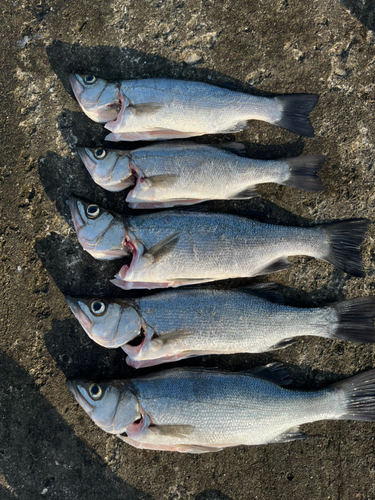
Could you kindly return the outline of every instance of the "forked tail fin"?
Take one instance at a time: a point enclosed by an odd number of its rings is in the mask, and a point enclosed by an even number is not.
[[[324,229],[328,238],[326,249],[321,258],[326,261],[345,272],[354,276],[361,277],[365,277],[361,255],[360,247],[366,235],[370,222],[368,219],[350,219],[326,224],[319,226]]]
[[[329,307],[334,309],[337,314],[337,326],[334,332],[330,333],[328,338],[344,340],[361,343],[375,343],[375,327],[374,323],[375,313],[375,297],[359,297],[353,299],[333,304]]]
[[[314,132],[311,124],[308,118],[309,113],[313,110],[320,96],[312,94],[293,94],[291,95],[280,96],[276,98],[282,106],[282,114],[280,119],[273,123],[276,125],[300,135],[308,137],[314,137]]]
[[[375,421],[375,370],[370,370],[330,386],[343,393],[346,405],[346,411],[340,417],[336,417],[340,420],[352,420]]]
[[[289,165],[290,177],[282,183],[284,185],[308,191],[318,192],[324,189],[324,188],[317,174],[321,169],[326,159],[326,155],[317,155],[313,156],[307,156],[294,158],[290,158],[283,160]]]

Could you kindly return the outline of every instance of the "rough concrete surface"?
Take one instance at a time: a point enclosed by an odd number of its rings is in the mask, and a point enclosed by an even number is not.
[[[317,137],[308,140],[264,123],[254,122],[248,132],[198,140],[204,142],[233,140],[245,141],[249,156],[267,159],[304,154],[326,153],[330,157],[321,174],[326,191],[316,194],[274,185],[261,188],[263,198],[247,202],[210,203],[210,209],[232,211],[249,209],[263,210],[275,223],[302,224],[351,217],[367,217],[374,220],[375,127],[375,51],[374,2],[370,0],[260,0],[256,2],[241,0],[79,0],[0,0],[1,11],[0,90],[1,99],[0,222],[0,292],[0,499],[107,499],[226,500],[263,499],[375,499],[375,424],[364,422],[323,422],[302,426],[310,439],[286,444],[229,449],[216,454],[192,455],[136,450],[99,430],[78,405],[64,384],[67,376],[86,375],[100,377],[127,376],[132,372],[120,351],[108,351],[91,342],[70,313],[63,295],[128,296],[108,282],[122,262],[98,263],[82,251],[76,239],[65,200],[71,192],[119,211],[126,211],[123,194],[111,194],[94,185],[77,156],[77,145],[103,145],[104,129],[83,115],[69,88],[68,74],[76,70],[111,79],[164,76],[211,82],[232,81],[243,90],[260,95],[306,92],[320,94],[320,100],[311,117]],[[287,349],[261,355],[212,356],[180,363],[187,365],[216,366],[236,371],[277,360],[287,363],[298,387],[315,389],[375,366],[375,347],[307,337]],[[372,226],[362,249],[367,278],[355,279],[314,258],[294,258],[295,266],[266,279],[278,282],[291,303],[315,306],[346,298],[374,294],[374,230]]]

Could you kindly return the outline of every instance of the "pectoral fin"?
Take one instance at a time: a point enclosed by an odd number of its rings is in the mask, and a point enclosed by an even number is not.
[[[141,116],[149,114],[154,114],[165,106],[155,102],[150,102],[148,103],[133,104],[129,105],[127,109],[134,115],[137,116]]]
[[[175,331],[169,332],[165,334],[163,334],[153,339],[152,342],[153,342],[161,346],[166,346],[177,341],[190,336],[194,334],[195,333],[189,330],[177,330]]]
[[[178,232],[170,236],[159,242],[152,247],[146,252],[143,256],[149,259],[154,263],[158,261],[174,249],[178,242],[180,237]]]
[[[148,432],[151,432],[160,436],[167,437],[182,438],[187,437],[194,431],[194,426],[190,425],[153,425],[148,428]]]
[[[166,188],[171,186],[176,183],[179,177],[177,174],[164,174],[162,175],[158,175],[147,177],[146,176],[144,180],[148,187],[153,188]]]

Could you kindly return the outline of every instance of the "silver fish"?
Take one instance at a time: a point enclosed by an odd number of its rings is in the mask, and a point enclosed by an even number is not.
[[[247,199],[258,195],[256,188],[257,184],[273,182],[311,191],[320,191],[323,187],[317,175],[325,160],[325,156],[321,155],[271,161],[255,160],[243,157],[221,148],[187,142],[176,142],[174,143],[161,143],[132,151],[114,151],[102,149],[78,148],[78,153],[94,181],[105,189],[112,191],[120,191],[135,182],[135,186],[128,194],[126,200],[132,209],[172,207],[178,205],[189,205],[215,199]]]
[[[105,139],[112,141],[162,140],[198,136],[206,134],[227,133],[237,132],[248,128],[248,120],[254,119],[268,122],[304,136],[313,137],[313,130],[308,118],[318,99],[318,95],[298,94],[269,98],[259,97],[199,82],[164,79],[144,79],[123,81],[119,84],[111,84],[97,78],[93,75],[71,75],[70,79],[74,93],[83,111],[93,120],[103,122],[107,121],[105,127],[112,132]],[[122,106],[115,119],[111,117],[109,122],[108,106],[115,110]],[[104,98],[108,93],[108,104],[106,108]]]
[[[68,380],[68,386],[77,401],[99,427],[105,431],[116,435],[129,444],[141,449],[163,450],[194,453],[212,452],[239,445],[258,445],[270,443],[283,443],[307,437],[299,431],[299,425],[320,420],[375,420],[375,370],[371,370],[334,384],[324,389],[312,391],[292,390],[281,387],[292,382],[285,368],[276,363],[247,372],[232,373],[214,370],[187,368],[174,369],[126,380],[110,381],[106,383],[77,379]]]
[[[112,259],[121,254],[133,254],[130,266],[124,265],[112,282],[123,289],[176,287],[238,277],[248,277],[266,274],[286,269],[292,265],[285,257],[299,255],[306,255],[327,261],[351,275],[364,277],[360,248],[369,224],[367,219],[353,219],[306,228],[280,226],[256,222],[247,218],[224,214],[199,213],[192,211],[169,211],[143,215],[122,217],[110,213],[93,204],[88,205],[71,196],[72,216],[79,241],[85,250],[100,259]]]
[[[179,360],[187,357],[211,354],[258,353],[283,348],[297,341],[299,337],[307,335],[367,343],[375,343],[375,297],[356,298],[321,308],[297,308],[278,303],[283,297],[272,289],[272,284],[264,284],[240,290],[190,289],[165,291],[155,295],[132,300],[120,299],[78,299],[66,297],[68,305],[90,338],[107,349],[120,347],[128,354],[127,363],[136,369]]]

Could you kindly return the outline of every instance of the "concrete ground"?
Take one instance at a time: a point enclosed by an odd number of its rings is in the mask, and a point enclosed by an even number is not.
[[[329,160],[320,174],[326,190],[317,194],[274,185],[260,188],[264,200],[210,204],[212,209],[237,211],[246,208],[264,211],[275,223],[297,224],[353,217],[374,218],[375,126],[375,50],[374,3],[368,0],[261,0],[253,3],[242,0],[79,0],[0,0],[1,15],[0,86],[1,103],[0,230],[0,499],[87,499],[246,500],[301,499],[362,500],[375,498],[375,424],[365,422],[329,421],[302,426],[309,439],[286,444],[229,449],[216,454],[192,455],[137,450],[102,432],[84,413],[65,386],[65,377],[83,375],[102,377],[131,375],[122,352],[108,351],[92,342],[74,319],[64,301],[64,295],[127,296],[108,282],[122,263],[97,263],[79,247],[65,201],[71,192],[118,211],[126,212],[123,194],[109,194],[93,184],[76,154],[77,145],[103,145],[104,129],[84,116],[73,96],[67,79],[69,72],[82,71],[108,78],[173,77],[211,82],[232,81],[243,90],[260,95],[306,92],[321,95],[311,118],[317,137],[308,140],[264,123],[253,122],[249,131],[216,139],[245,141],[249,156],[266,159],[305,154],[328,154]],[[316,389],[375,366],[374,347],[306,337],[291,347],[263,355],[212,356],[180,363],[241,370],[280,359],[289,367],[297,387]],[[374,294],[374,230],[372,226],[362,249],[366,279],[352,278],[324,263],[308,258],[293,258],[294,266],[271,277],[285,289],[289,302],[317,306],[345,298]]]

